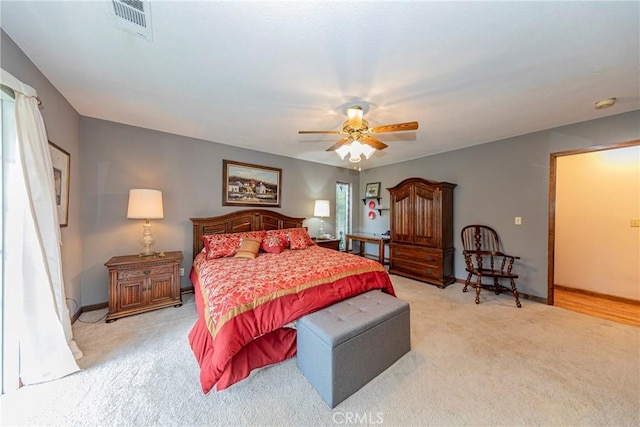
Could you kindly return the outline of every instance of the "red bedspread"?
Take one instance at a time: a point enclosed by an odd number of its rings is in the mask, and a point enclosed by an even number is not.
[[[201,369],[200,379],[203,391],[207,394],[214,386],[219,391],[247,377],[252,369],[281,361],[296,355],[295,329],[284,326],[298,318],[339,301],[373,289],[380,289],[395,296],[389,276],[379,263],[365,258],[315,246],[299,250],[286,250],[280,254],[261,253],[256,259],[236,258],[225,258],[206,260],[204,254],[199,254],[194,261],[191,277],[194,287],[199,318],[189,335],[190,343]]]

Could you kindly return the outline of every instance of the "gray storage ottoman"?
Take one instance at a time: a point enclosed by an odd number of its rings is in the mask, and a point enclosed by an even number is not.
[[[309,382],[318,392],[331,408],[333,408],[389,367],[410,350],[410,317],[409,304],[397,298],[384,293],[378,290],[374,290],[337,303],[331,306],[301,318],[297,324],[297,365]]]

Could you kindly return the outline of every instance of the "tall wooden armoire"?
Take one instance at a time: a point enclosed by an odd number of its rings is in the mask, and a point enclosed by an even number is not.
[[[453,200],[453,191],[456,184],[445,182],[436,182],[420,178],[407,178],[394,187],[386,189],[390,192],[391,225],[389,273],[400,275],[437,285],[442,288],[455,281],[454,271]]]

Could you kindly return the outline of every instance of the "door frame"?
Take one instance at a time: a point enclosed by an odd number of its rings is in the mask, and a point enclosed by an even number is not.
[[[628,147],[640,145],[640,139],[607,145],[598,145],[585,148],[552,153],[550,155],[549,202],[548,233],[548,290],[547,305],[554,305],[554,278],[555,256],[555,221],[557,164],[557,158],[560,157],[595,152]]]

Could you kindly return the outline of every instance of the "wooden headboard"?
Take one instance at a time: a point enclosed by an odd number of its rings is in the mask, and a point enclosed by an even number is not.
[[[200,218],[189,218],[193,224],[193,259],[202,251],[203,247],[202,236],[212,234],[231,233],[248,231],[267,230],[302,227],[304,218],[291,217],[272,211],[261,209],[247,209],[216,217]]]

